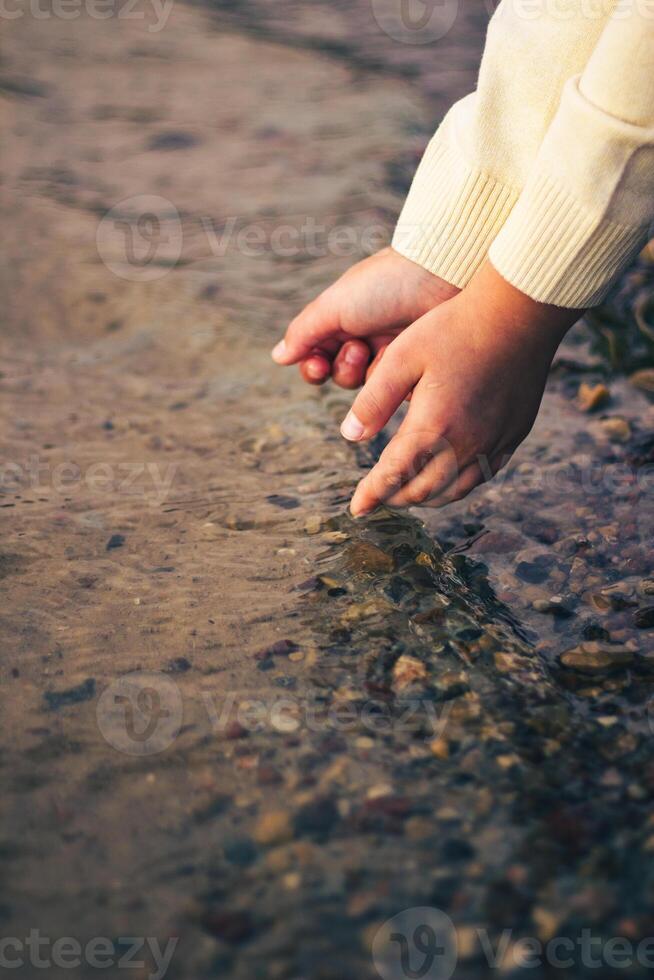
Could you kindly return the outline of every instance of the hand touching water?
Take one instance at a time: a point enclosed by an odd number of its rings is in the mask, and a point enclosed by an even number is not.
[[[355,401],[340,430],[347,440],[366,440],[380,431],[409,393],[413,393],[406,417],[371,471],[360,481],[350,505],[353,516],[362,516],[383,502],[396,508],[429,501],[432,506],[440,506],[463,497],[504,465],[530,430],[537,415],[551,361],[566,330],[579,318],[580,312],[538,304],[506,282],[487,261],[461,294],[421,317],[392,341]]]

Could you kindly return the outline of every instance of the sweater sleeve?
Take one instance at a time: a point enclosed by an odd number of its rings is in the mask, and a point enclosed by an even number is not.
[[[520,197],[490,248],[489,257],[499,274],[537,301],[578,309],[599,304],[615,280],[654,231],[654,15],[637,0],[622,1],[607,22],[583,72],[567,81],[555,116],[543,140]]]
[[[559,6],[543,0],[502,0],[490,22],[476,90],[452,107],[426,149],[395,229],[393,248],[456,286],[463,288],[486,257],[491,244],[506,223],[525,186],[543,140],[556,113],[567,79],[583,71],[603,31],[607,14],[588,17],[586,0],[566,0],[566,16],[561,18]]]

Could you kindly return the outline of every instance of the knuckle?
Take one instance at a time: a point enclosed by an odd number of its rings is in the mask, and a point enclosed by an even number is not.
[[[382,414],[382,401],[374,385],[368,384],[361,392],[358,397],[353,408],[357,416],[364,424],[377,418]]]
[[[431,489],[429,484],[424,483],[422,484],[413,484],[406,488],[405,492],[407,503],[416,505],[426,501],[430,495]]]

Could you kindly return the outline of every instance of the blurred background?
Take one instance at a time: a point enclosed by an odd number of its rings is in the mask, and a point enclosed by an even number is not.
[[[215,0],[8,0],[0,16],[10,40],[0,62],[2,119],[2,452],[0,473],[3,690],[1,858],[8,871],[0,905],[5,962],[19,975],[86,976],[123,974],[131,936],[140,940],[134,976],[310,980],[515,977],[614,977],[613,939],[623,942],[625,977],[650,974],[644,941],[654,934],[652,687],[654,683],[654,408],[654,257],[647,248],[607,303],[575,327],[558,354],[536,430],[500,478],[444,512],[389,513],[355,524],[347,515],[348,496],[384,440],[364,452],[343,444],[337,431],[350,397],[336,388],[311,389],[271,364],[268,352],[294,313],[352,263],[386,245],[422,150],[448,107],[473,88],[492,1],[336,0]],[[572,964],[561,966],[548,943],[573,943]],[[524,939],[541,944],[538,962],[525,965]]]

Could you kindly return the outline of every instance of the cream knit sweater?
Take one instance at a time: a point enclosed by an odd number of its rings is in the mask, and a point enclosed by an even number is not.
[[[490,23],[476,91],[454,105],[429,144],[416,174],[393,237],[394,249],[456,286],[464,287],[486,256],[505,279],[536,300],[573,308],[589,307],[601,301],[613,282],[654,231],[654,0],[502,0]]]

